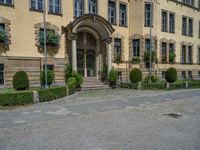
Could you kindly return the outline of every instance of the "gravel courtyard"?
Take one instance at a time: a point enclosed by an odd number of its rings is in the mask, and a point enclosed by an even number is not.
[[[74,95],[55,101],[44,103],[39,103],[31,106],[19,107],[12,109],[4,110],[0,110],[0,150],[200,150],[200,90],[157,91],[142,91],[118,89],[107,89],[107,90],[79,92]]]

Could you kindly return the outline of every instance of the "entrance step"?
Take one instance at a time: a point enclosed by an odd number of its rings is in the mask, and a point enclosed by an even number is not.
[[[82,89],[83,91],[88,90],[105,89],[108,89],[109,87],[109,86],[104,84],[104,83],[97,79],[95,78],[97,77],[86,77],[88,78],[84,78],[84,81],[82,85]]]

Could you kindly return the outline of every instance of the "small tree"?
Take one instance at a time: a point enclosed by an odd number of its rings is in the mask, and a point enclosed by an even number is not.
[[[110,86],[116,86],[117,76],[117,72],[113,69],[111,69],[109,73],[109,77],[108,77],[110,84]]]
[[[142,73],[140,69],[136,68],[135,68],[131,70],[130,75],[130,80],[132,83],[136,83],[141,82],[142,78]]]
[[[108,70],[106,63],[105,65],[104,63],[101,71],[101,79],[103,82],[107,80]]]
[[[176,81],[177,79],[177,70],[174,68],[173,67],[169,68],[166,72],[165,77],[167,82],[172,83]]]
[[[47,85],[50,86],[51,86],[55,77],[55,75],[53,71],[49,70],[47,70]],[[42,71],[40,76],[41,86],[44,87],[45,85],[45,71]]]
[[[69,64],[68,63],[65,67],[65,81],[67,82],[70,77],[72,77],[72,66]]]
[[[72,73],[72,78],[73,76],[76,80],[76,88],[80,88],[82,83],[83,83],[83,79],[82,75],[74,71]]]
[[[28,90],[29,88],[29,81],[27,73],[23,71],[18,71],[18,73],[17,71],[13,77],[13,81],[12,82],[14,90],[15,89],[20,91],[21,90]]]

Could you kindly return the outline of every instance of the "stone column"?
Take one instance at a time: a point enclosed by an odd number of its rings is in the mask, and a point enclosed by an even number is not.
[[[76,38],[76,34],[73,34],[71,38],[72,38],[72,67],[73,71],[76,71],[77,73],[77,51]]]
[[[99,75],[98,72],[99,74],[100,64],[100,59],[99,61],[100,54],[99,56],[100,52],[99,54],[100,48],[100,42],[97,38],[96,52],[96,78],[99,79]]]
[[[107,62],[108,66],[108,73],[112,68],[112,57],[111,53],[112,49],[111,43],[111,39],[109,39],[109,41],[107,43],[107,58],[108,64]]]
[[[87,61],[86,63],[87,59],[86,61],[87,57],[87,51],[88,50],[84,49],[84,77],[87,77]]]

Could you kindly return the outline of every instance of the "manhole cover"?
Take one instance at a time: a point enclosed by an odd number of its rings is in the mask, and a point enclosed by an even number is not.
[[[162,114],[165,115],[169,116],[173,118],[179,118],[183,116],[178,114],[172,113],[168,113],[170,114]]]

